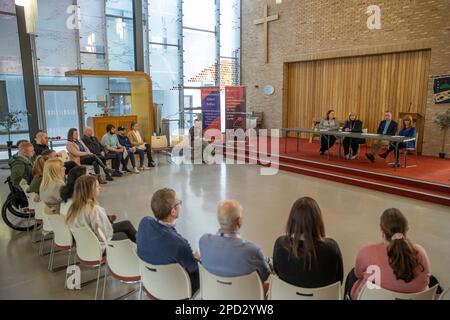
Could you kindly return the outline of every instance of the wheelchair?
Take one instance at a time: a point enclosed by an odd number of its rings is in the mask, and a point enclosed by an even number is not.
[[[2,217],[6,225],[11,228],[17,231],[28,231],[33,230],[34,226],[34,211],[29,209],[28,201],[26,196],[24,192],[13,185],[9,176],[4,183],[9,185],[10,192],[7,198],[2,207]]]

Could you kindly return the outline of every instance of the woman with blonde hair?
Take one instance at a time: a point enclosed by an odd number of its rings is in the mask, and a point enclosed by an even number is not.
[[[403,128],[399,131],[399,136],[409,137],[413,137],[415,138],[417,133],[416,129],[413,125],[413,120],[411,116],[410,115],[406,115],[403,119]],[[407,148],[415,148],[415,140],[413,140],[405,143],[403,142],[398,144],[398,149]],[[386,159],[390,152],[394,151],[395,149],[395,144],[391,142],[388,149],[383,153],[379,156],[385,159]],[[395,166],[399,166],[398,152],[397,151],[395,162]]]
[[[32,172],[33,178],[31,182],[27,191],[27,192],[39,194],[40,190],[40,186],[42,181],[44,166],[48,158],[44,156],[38,156],[35,161],[33,167]]]
[[[61,200],[60,193],[60,188],[65,184],[64,180],[65,176],[65,169],[63,161],[57,158],[55,159],[50,159],[45,162],[43,173],[42,181],[40,187],[40,193],[39,191],[40,198],[51,210],[55,214],[59,214],[60,204]]]
[[[100,185],[95,176],[86,175],[78,178],[75,183],[74,192],[72,198],[72,203],[69,209],[66,217],[66,221],[70,228],[79,228],[87,225],[96,235],[100,242],[107,240],[118,240],[129,239],[136,243],[136,231],[131,222],[127,220],[112,224],[104,208],[99,205],[96,200],[100,193]]]

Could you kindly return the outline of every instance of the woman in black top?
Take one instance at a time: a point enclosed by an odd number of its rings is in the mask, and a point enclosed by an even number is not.
[[[347,137],[343,140],[344,154],[346,159],[356,159],[358,154],[359,144],[365,143],[364,139]],[[356,114],[350,112],[349,119],[345,124],[343,128],[343,132],[362,133],[362,121],[358,120]],[[350,146],[352,149],[352,156],[350,156]]]
[[[325,237],[325,231],[320,209],[318,205],[314,199],[307,197],[297,199],[291,210],[286,229],[286,235],[279,237],[274,245],[273,260],[274,270],[281,280],[296,286],[306,288],[317,288],[333,284],[339,281],[342,283],[343,279],[343,265],[342,256],[338,244],[332,239]]]

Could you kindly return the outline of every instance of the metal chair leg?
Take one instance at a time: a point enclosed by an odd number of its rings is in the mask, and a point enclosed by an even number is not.
[[[31,244],[33,245],[35,242],[35,238],[37,226],[37,222],[35,218],[34,225],[31,238]]]
[[[104,300],[106,287],[107,277],[107,264],[105,264],[104,269],[105,269],[103,282],[104,282],[103,285],[102,300]]]
[[[72,249],[69,249],[68,256],[67,269],[70,265],[70,263],[71,253]],[[68,274],[67,275],[67,270],[66,268],[65,276],[64,289],[67,289],[67,280]]]
[[[54,248],[54,240],[52,240],[52,242],[50,252],[49,258],[48,269],[50,271],[52,271],[53,267]]]
[[[39,256],[41,256],[42,255],[44,242],[45,234],[43,233],[42,232],[40,245],[39,252]]]
[[[95,300],[97,300],[97,296],[98,292],[99,282],[101,270],[101,264],[98,268],[98,272],[96,285]]]

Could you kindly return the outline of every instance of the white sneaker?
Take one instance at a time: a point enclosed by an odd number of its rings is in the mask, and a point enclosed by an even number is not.
[[[350,159],[350,155],[348,153],[346,156],[345,154],[345,159],[349,160]]]
[[[144,165],[141,169],[144,170],[151,170],[151,168]]]
[[[134,173],[139,174],[140,172],[135,166],[132,170]]]
[[[351,157],[351,160],[354,160],[358,158],[358,154],[354,155]]]

